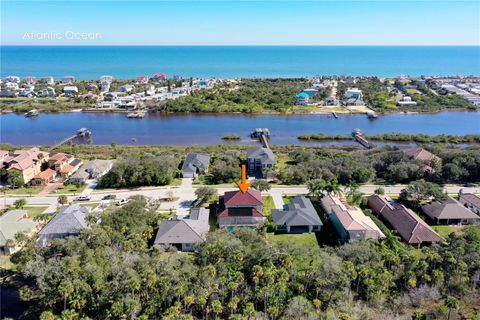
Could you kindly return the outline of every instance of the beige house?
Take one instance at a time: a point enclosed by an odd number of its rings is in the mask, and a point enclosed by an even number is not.
[[[33,148],[26,150],[17,150],[2,159],[1,167],[5,167],[7,171],[16,170],[20,172],[22,176],[23,180],[25,184],[29,183],[35,176],[41,172],[41,168],[42,164],[48,161],[48,153],[41,151],[37,148]]]

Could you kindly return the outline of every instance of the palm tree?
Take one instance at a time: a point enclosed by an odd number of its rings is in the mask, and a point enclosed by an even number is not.
[[[322,179],[316,179],[308,182],[307,185],[309,192],[309,196],[316,200],[320,199],[324,196],[324,192],[326,188],[327,182]]]
[[[445,301],[445,306],[448,307],[448,315],[447,320],[450,320],[451,314],[452,309],[457,309],[459,305],[459,300],[456,298],[452,296],[448,296]]]
[[[328,182],[325,188],[326,192],[329,194],[337,196],[341,195],[342,191],[341,188],[336,179],[333,179]]]

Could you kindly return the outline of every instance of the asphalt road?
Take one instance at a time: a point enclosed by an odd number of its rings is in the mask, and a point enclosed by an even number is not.
[[[166,187],[157,187],[133,189],[109,190],[102,191],[93,189],[95,184],[92,183],[82,194],[90,194],[92,200],[83,203],[100,202],[105,195],[110,194],[115,194],[117,200],[127,198],[136,195],[141,195],[155,199],[162,198],[166,198],[169,193],[173,193],[173,196],[178,199],[172,202],[162,202],[159,210],[164,210],[175,209],[179,215],[187,214],[191,203],[196,198],[194,192],[199,186],[192,185],[191,179],[183,179],[181,186],[175,187],[168,186]],[[274,199],[278,199],[285,195],[297,195],[309,193],[307,188],[300,186],[290,187],[276,186],[263,195],[271,195]],[[42,205],[49,206],[53,212],[57,204],[58,195],[53,194],[45,196],[31,196],[24,197],[27,201],[28,205]],[[466,193],[480,193],[480,187],[466,187],[455,185],[444,187],[448,194],[458,193],[461,188]],[[393,195],[399,194],[406,185],[392,185],[388,186],[382,186],[386,194]],[[365,185],[360,187],[361,191],[366,194],[373,194],[375,189],[380,185]],[[7,205],[11,205],[20,197],[16,196],[5,196],[2,202]],[[226,187],[217,188],[218,194],[222,195],[225,191],[238,190],[234,187],[227,188]],[[74,201],[78,196],[68,196],[69,203]]]

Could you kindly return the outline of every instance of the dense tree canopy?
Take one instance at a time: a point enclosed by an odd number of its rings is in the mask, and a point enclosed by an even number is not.
[[[140,155],[136,154],[128,155],[116,161],[111,171],[98,180],[99,187],[113,187],[115,188],[126,187],[160,185],[166,185],[170,183],[175,176],[179,162],[173,155],[154,155],[145,153]]]
[[[445,244],[417,249],[401,244],[390,232],[380,243],[361,241],[338,247],[319,247],[286,243],[271,246],[257,231],[241,230],[231,233],[219,231],[210,233],[206,241],[200,244],[195,254],[179,254],[174,251],[149,246],[160,219],[146,198],[136,198],[125,207],[104,214],[101,223],[83,231],[80,236],[53,241],[49,248],[36,248],[33,243],[12,258],[21,274],[28,279],[28,285],[22,288],[22,298],[31,301],[32,310],[43,312],[42,319],[88,319],[205,319],[222,318],[239,319],[268,317],[272,319],[316,319],[320,317],[331,319],[368,319],[391,318],[396,314],[404,314],[419,309],[434,313],[442,312],[443,300],[450,296],[463,301],[478,293],[480,268],[480,230],[478,226],[467,227],[463,235],[450,235]]]

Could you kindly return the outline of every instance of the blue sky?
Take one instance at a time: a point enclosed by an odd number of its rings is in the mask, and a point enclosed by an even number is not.
[[[117,44],[134,45],[138,44],[149,45],[296,45],[480,45],[480,1],[369,1],[265,1],[261,2],[247,1],[149,1],[145,2],[135,1],[8,1],[1,1],[1,44],[36,45],[58,44],[65,45]],[[89,39],[79,39],[81,33]]]

